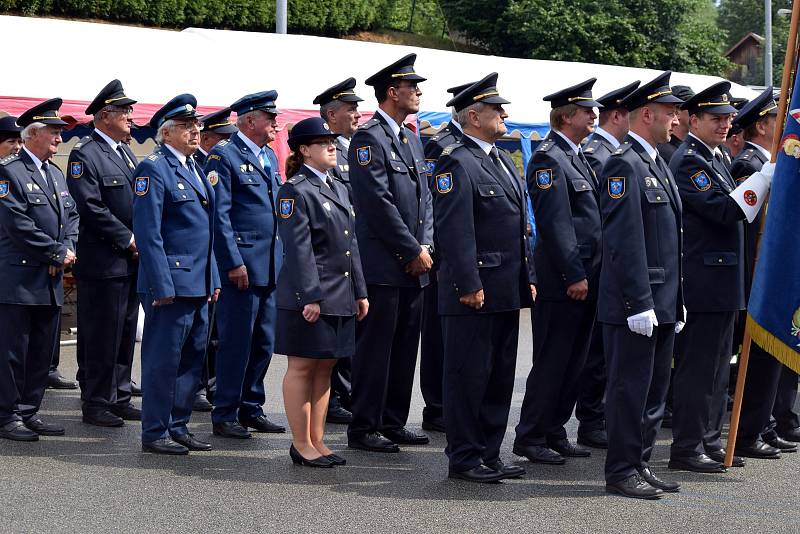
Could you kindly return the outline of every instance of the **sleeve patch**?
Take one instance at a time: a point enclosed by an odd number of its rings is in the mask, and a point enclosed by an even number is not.
[[[700,171],[691,176],[691,180],[693,184],[698,190],[703,192],[709,190],[711,187],[711,181],[705,171]]]
[[[436,188],[438,193],[442,194],[446,194],[452,191],[453,185],[453,179],[451,173],[444,173],[436,175]]]
[[[552,169],[540,169],[536,171],[536,183],[537,187],[544,190],[549,189],[552,185]]]
[[[0,198],[2,198],[6,197],[9,193],[9,181],[5,180],[1,180],[3,181],[0,181]]]
[[[359,164],[363,166],[368,165],[371,161],[371,146],[365,146],[357,148],[357,159]]]
[[[69,170],[71,178],[79,179],[82,175],[84,171],[83,166],[83,162],[79,161],[74,161],[69,163]]]
[[[135,194],[138,196],[143,196],[147,194],[149,190],[149,177],[144,176],[136,177],[135,184]]]
[[[291,217],[293,213],[295,199],[279,199],[280,218],[287,219]]]
[[[216,186],[219,181],[219,176],[217,170],[213,170],[208,173],[207,178],[209,182],[212,186]]]
[[[610,177],[608,180],[608,192],[610,197],[616,199],[621,198],[625,193],[626,188],[625,183],[625,177]]]

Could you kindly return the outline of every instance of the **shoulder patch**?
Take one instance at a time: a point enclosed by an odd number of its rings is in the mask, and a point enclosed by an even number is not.
[[[537,148],[537,152],[546,152],[556,144],[552,141],[547,140],[541,143]]]
[[[206,159],[211,160],[221,160],[221,159],[220,155],[216,154],[209,154],[208,158]]]
[[[446,194],[452,191],[453,186],[453,182],[452,173],[443,173],[436,175],[436,188],[438,193],[442,194]]]
[[[14,161],[19,158],[18,154],[12,154],[0,160],[0,165],[4,166]]]
[[[610,197],[616,199],[621,198],[625,193],[626,188],[625,185],[625,177],[608,177],[608,192]]]
[[[363,147],[359,147],[356,152],[357,156],[358,163],[362,166],[368,165],[371,161],[371,146],[365,146]]]
[[[2,198],[6,197],[9,193],[10,189],[9,188],[9,181],[7,180],[0,180],[0,198]]]
[[[217,171],[216,170],[212,170],[207,174],[207,178],[209,182],[212,186],[216,186],[218,184],[219,180],[219,176]]]
[[[69,164],[69,176],[75,179],[79,179],[82,175],[84,171],[83,170],[83,162],[79,161],[70,161]]]
[[[279,199],[279,212],[281,218],[286,219],[290,218],[293,213],[295,199]]]
[[[692,175],[690,178],[694,186],[700,191],[708,191],[711,187],[711,181],[705,171],[700,171]]]
[[[149,177],[144,176],[136,177],[135,184],[135,194],[138,196],[143,196],[147,194],[149,190]]]
[[[542,169],[536,170],[536,184],[538,188],[544,190],[549,189],[552,185],[552,169]]]
[[[434,172],[437,159],[425,159],[426,171],[429,176],[431,176]]]

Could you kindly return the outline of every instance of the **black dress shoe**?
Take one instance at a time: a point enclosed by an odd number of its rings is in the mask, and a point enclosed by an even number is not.
[[[577,443],[584,446],[601,449],[608,449],[608,440],[606,431],[602,429],[581,433],[579,432],[577,439]]]
[[[212,450],[212,446],[210,443],[199,441],[201,440],[196,439],[192,433],[173,435],[172,440],[182,445],[191,451],[208,451]]]
[[[588,449],[574,444],[566,439],[548,443],[549,448],[555,451],[564,457],[590,457],[591,453]]]
[[[52,389],[61,389],[68,390],[77,389],[78,385],[77,383],[64,377],[56,370],[48,375],[47,388]]]
[[[649,466],[637,469],[637,470],[642,479],[643,479],[649,484],[654,487],[669,493],[675,493],[679,491],[680,487],[678,483],[670,481],[665,481],[661,479],[653,473]]]
[[[202,412],[209,412],[213,410],[213,406],[208,400],[205,394],[201,393],[197,393],[195,397],[193,405],[193,411]]]
[[[399,429],[388,429],[381,432],[384,436],[396,444],[415,445],[423,445],[429,443],[429,437],[424,434],[411,431],[404,427]]]
[[[705,454],[701,454],[691,457],[671,457],[668,464],[669,469],[678,470],[683,470],[702,473],[725,473],[727,470],[722,463],[714,460]]]
[[[242,427],[247,428],[253,428],[256,432],[265,433],[286,433],[286,428],[280,425],[272,423],[263,414],[254,418],[240,418],[239,421]]]
[[[735,447],[735,454],[742,457],[761,459],[781,459],[781,450],[764,442],[763,440],[759,439],[752,443],[747,445],[737,443]]]
[[[796,427],[798,428],[789,429],[777,432],[779,436],[785,440],[793,442],[800,442],[800,427]]]
[[[65,434],[65,429],[57,425],[45,422],[37,416],[34,416],[23,423],[30,430],[40,435],[49,436],[61,436]]]
[[[480,465],[467,471],[455,471],[451,468],[447,476],[452,479],[456,479],[479,483],[498,483],[507,476],[503,473],[490,468],[484,465]]]
[[[183,445],[177,443],[170,438],[162,438],[152,442],[142,443],[142,448],[143,452],[148,452],[157,454],[172,455],[186,455],[189,453],[189,449]]]
[[[492,470],[500,472],[504,474],[506,478],[521,478],[526,472],[523,467],[516,465],[505,465],[502,460],[498,459],[492,462],[485,462],[484,465]]]
[[[104,427],[120,427],[124,425],[124,420],[110,411],[105,409],[101,410],[93,411],[88,410],[83,412],[82,419],[84,423],[95,426]]]
[[[535,463],[554,465],[560,465],[565,464],[565,459],[562,455],[547,447],[538,445],[524,446],[515,444],[513,447],[513,453],[518,456],[527,458],[530,462]]]
[[[351,448],[375,452],[392,453],[396,453],[400,451],[399,447],[397,444],[381,435],[380,433],[375,432],[361,435],[348,435],[348,447]]]
[[[442,433],[446,432],[445,424],[443,418],[431,418],[429,419],[423,419],[422,426],[421,424],[423,430]]]
[[[142,389],[133,381],[131,381],[131,395],[137,397],[141,397],[142,395]]]
[[[39,441],[39,436],[37,433],[30,430],[24,425],[22,421],[17,420],[8,423],[0,427],[0,438],[3,438],[16,441]]]
[[[793,452],[797,452],[798,446],[796,442],[789,441],[780,437],[775,435],[769,437],[766,441],[766,443],[774,448],[778,449],[782,452],[792,453]]]
[[[627,478],[617,482],[606,484],[606,492],[620,495],[631,498],[643,499],[647,499],[651,500],[660,498],[663,494],[663,490],[652,486],[638,474],[634,474]]]
[[[706,453],[708,457],[717,462],[724,464],[726,452],[724,449],[719,449],[712,451],[707,451]],[[734,455],[732,459],[732,463],[731,467],[745,467],[745,462],[743,458],[739,456]]]
[[[124,405],[114,405],[109,407],[109,409],[112,413],[126,421],[141,421],[141,410],[129,403]]]
[[[324,457],[327,459],[333,464],[337,466],[341,466],[346,465],[346,459],[336,454],[332,453]]]
[[[212,427],[213,429],[213,434],[222,437],[240,439],[246,439],[251,437],[251,433],[236,421],[227,421],[225,422],[213,423]]]
[[[293,464],[309,467],[322,468],[330,468],[334,467],[334,463],[325,456],[320,456],[314,459],[308,459],[302,456],[292,443],[289,452]]]
[[[353,417],[351,412],[342,407],[343,406],[337,405],[339,406],[329,407],[326,418],[326,422],[334,424],[348,424],[352,422]]]

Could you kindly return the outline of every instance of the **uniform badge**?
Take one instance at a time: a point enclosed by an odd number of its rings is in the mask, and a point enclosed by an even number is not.
[[[280,216],[284,219],[288,219],[293,213],[294,203],[294,199],[280,199],[279,204]]]
[[[536,171],[536,182],[537,186],[541,189],[549,189],[552,185],[552,169],[541,169]]]
[[[2,198],[6,197],[9,193],[9,181],[5,180],[1,180],[3,181],[0,181],[0,198]]]
[[[453,186],[453,181],[451,173],[444,173],[436,175],[436,185],[437,191],[441,194],[447,194],[452,190]]]
[[[426,159],[425,161],[427,174],[430,176],[432,175],[435,169],[436,160],[432,159]]]
[[[750,206],[754,206],[758,203],[758,198],[756,192],[752,190],[746,190],[743,195],[744,201]]]
[[[364,166],[368,165],[371,161],[371,146],[361,147],[357,148],[357,159],[360,165]]]
[[[691,176],[691,181],[699,191],[708,191],[711,187],[711,183],[710,179],[704,171],[700,171]]]
[[[610,177],[608,180],[608,191],[611,198],[617,199],[622,197],[625,193],[625,177]]]
[[[135,183],[135,194],[138,196],[142,196],[146,195],[149,189],[149,177],[141,176],[136,178]]]
[[[240,167],[240,171],[243,172],[247,172],[247,164],[241,164]]]
[[[33,184],[29,182],[25,184],[29,192],[32,192],[33,190]]]
[[[209,182],[212,186],[216,186],[219,181],[219,176],[217,171],[213,170],[208,173],[207,177]]]
[[[331,207],[330,203],[326,201],[327,202],[323,202],[323,206],[327,211],[331,211],[332,208]]]
[[[73,178],[77,179],[81,177],[83,173],[83,162],[76,161],[69,163],[70,174]]]

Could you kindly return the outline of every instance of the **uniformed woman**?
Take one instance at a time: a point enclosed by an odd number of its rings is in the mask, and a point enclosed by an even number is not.
[[[331,451],[322,441],[330,391],[330,373],[338,358],[351,357],[355,351],[355,322],[366,316],[368,308],[366,284],[363,277],[354,228],[355,216],[346,187],[327,173],[336,164],[335,135],[320,117],[299,121],[289,133],[288,143],[293,152],[287,160],[286,175],[290,177],[279,190],[279,232],[284,244],[285,258],[277,283],[277,305],[276,352],[288,355],[288,367],[283,383],[284,405],[293,437],[290,453],[293,463],[313,467],[331,467],[345,464],[345,460]]]
[[[10,116],[0,118],[0,159],[19,153],[23,145],[21,137],[22,128],[16,125],[16,117]]]

